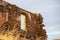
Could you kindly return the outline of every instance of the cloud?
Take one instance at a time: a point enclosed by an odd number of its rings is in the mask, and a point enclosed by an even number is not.
[[[60,31],[56,31],[58,32],[50,32],[46,34],[48,35],[55,35],[59,34],[60,36]]]
[[[58,32],[56,33],[60,32],[60,25],[58,24],[54,25],[48,26],[45,26],[45,28],[48,34],[49,33],[53,33]]]

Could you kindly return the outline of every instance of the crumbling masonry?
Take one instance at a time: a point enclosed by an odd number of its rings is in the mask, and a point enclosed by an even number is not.
[[[4,1],[0,1],[0,40],[47,40],[46,30],[42,28],[44,27],[43,21],[43,18],[40,13],[32,13],[21,8],[17,7],[17,6]],[[20,16],[23,15],[25,16],[25,29],[23,31],[21,28],[21,21]]]

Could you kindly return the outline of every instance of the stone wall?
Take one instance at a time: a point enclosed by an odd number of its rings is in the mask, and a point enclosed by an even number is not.
[[[7,3],[4,1],[3,0],[4,3],[2,4],[0,6],[0,22],[1,20],[0,25],[0,40],[46,40],[47,38],[46,31],[47,30],[43,29],[44,26],[43,21],[43,17],[39,14],[41,13],[32,13],[23,9],[18,7],[15,5],[9,4],[11,3]],[[26,24],[25,29],[27,30],[23,30],[21,29],[20,16],[22,15],[26,16],[26,20],[25,18],[26,22],[26,23],[25,26]],[[5,3],[6,3],[7,4],[3,5]],[[4,17],[4,21],[3,19]]]

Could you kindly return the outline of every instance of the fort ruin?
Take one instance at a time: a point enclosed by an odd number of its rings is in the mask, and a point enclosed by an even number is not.
[[[41,14],[39,13],[33,13],[18,7],[15,5],[9,3],[5,1],[0,1],[0,40],[47,40],[46,30],[42,28],[44,27],[43,21],[43,18]],[[21,29],[21,15],[24,15],[24,29]]]

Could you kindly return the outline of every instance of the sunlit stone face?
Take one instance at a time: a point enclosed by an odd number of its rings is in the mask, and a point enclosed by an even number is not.
[[[2,17],[2,13],[0,11],[0,25],[4,23],[4,18]]]
[[[15,19],[19,21],[20,21],[20,16]]]
[[[8,13],[0,12],[0,27],[4,22],[8,21]]]

